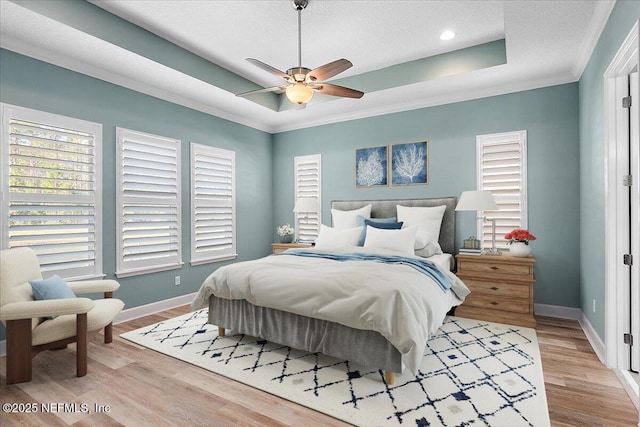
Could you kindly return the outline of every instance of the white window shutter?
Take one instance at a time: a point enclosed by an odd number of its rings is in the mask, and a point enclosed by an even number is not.
[[[37,253],[43,275],[57,274],[68,279],[91,278],[102,277],[101,234],[101,184],[100,161],[102,125],[48,113],[2,104],[2,169],[8,170],[8,174],[2,174],[2,192],[8,196],[2,198],[2,248],[30,247]]]
[[[478,180],[478,191],[490,191],[494,197],[499,210],[495,211],[484,211],[483,216],[496,219],[496,247],[504,249],[508,247],[504,235],[514,229],[521,228],[527,228],[527,203],[526,168],[527,136],[526,131],[519,131],[496,134],[477,136]],[[491,247],[492,233],[492,227],[491,222],[479,221],[479,233],[485,248]]]
[[[306,197],[316,198],[318,201],[318,211],[306,213],[295,213],[295,222],[296,236],[297,240],[305,242],[314,242],[318,236],[321,222],[321,212],[322,208],[321,197],[321,187],[322,183],[321,172],[321,154],[313,154],[315,155],[300,156],[294,157],[295,184],[295,201],[299,198]]]
[[[196,265],[208,262],[237,258],[236,249],[235,175],[235,152],[199,144],[191,142],[191,264]]]
[[[125,129],[117,128],[117,175],[118,179],[117,212],[117,273],[118,277],[177,268],[181,265],[181,223],[180,158],[180,141]]]

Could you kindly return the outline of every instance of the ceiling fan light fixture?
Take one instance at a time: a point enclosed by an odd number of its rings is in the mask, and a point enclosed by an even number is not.
[[[351,62],[343,58],[323,65],[312,70],[302,66],[301,19],[301,12],[307,5],[309,0],[293,0],[292,4],[298,15],[298,66],[288,69],[286,73],[254,58],[247,58],[247,61],[272,74],[285,80],[286,84],[240,93],[235,96],[246,96],[257,93],[280,91],[284,89],[286,97],[289,101],[304,108],[305,104],[310,101],[315,91],[332,96],[358,99],[363,96],[365,92],[325,82],[329,79],[353,66]]]
[[[307,86],[302,82],[298,82],[286,88],[285,93],[288,100],[296,104],[305,104],[309,102],[313,96],[313,90]]]

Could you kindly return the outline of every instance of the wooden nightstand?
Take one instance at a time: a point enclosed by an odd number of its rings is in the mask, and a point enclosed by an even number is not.
[[[457,275],[467,286],[471,290],[471,294],[466,298],[464,303],[455,310],[455,315],[489,321],[531,327],[536,327],[533,308],[534,286],[535,280],[533,270],[536,258],[532,255],[525,257],[514,257],[505,253],[501,255],[485,255],[477,256],[461,254],[457,255]]]
[[[277,253],[282,252],[288,249],[295,248],[309,248],[313,247],[309,244],[295,243],[272,243],[272,253]]]

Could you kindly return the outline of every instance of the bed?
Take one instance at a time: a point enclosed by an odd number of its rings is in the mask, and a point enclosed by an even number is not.
[[[332,201],[332,210],[351,211],[371,205],[371,218],[396,217],[396,206],[417,207],[445,206],[438,242],[443,252],[433,259],[441,267],[429,267],[438,280],[450,282],[451,288],[445,289],[441,283],[425,285],[425,272],[419,270],[432,263],[416,257],[402,257],[403,265],[387,265],[388,260],[397,261],[395,252],[380,249],[373,252],[366,248],[354,248],[348,251],[294,250],[256,260],[233,264],[218,269],[205,280],[192,304],[193,309],[209,306],[209,322],[218,326],[220,336],[229,330],[311,352],[318,352],[380,370],[388,384],[393,384],[395,374],[407,367],[415,374],[426,341],[442,323],[447,312],[464,300],[468,290],[450,271],[455,250],[455,197],[430,199]],[[362,293],[366,288],[380,286],[367,294]],[[406,325],[404,318],[411,318]]]

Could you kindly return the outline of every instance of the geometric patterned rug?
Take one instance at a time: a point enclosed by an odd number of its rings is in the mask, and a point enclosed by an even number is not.
[[[353,424],[363,426],[549,426],[549,419],[540,356],[536,335],[533,329],[447,316],[444,324],[427,344],[418,374],[414,376],[407,371],[396,375],[395,385],[387,386],[383,380],[384,372],[317,353],[309,353],[230,331],[222,338],[218,337],[216,326],[207,324],[208,310],[204,309],[126,333],[122,337],[133,342]]]

